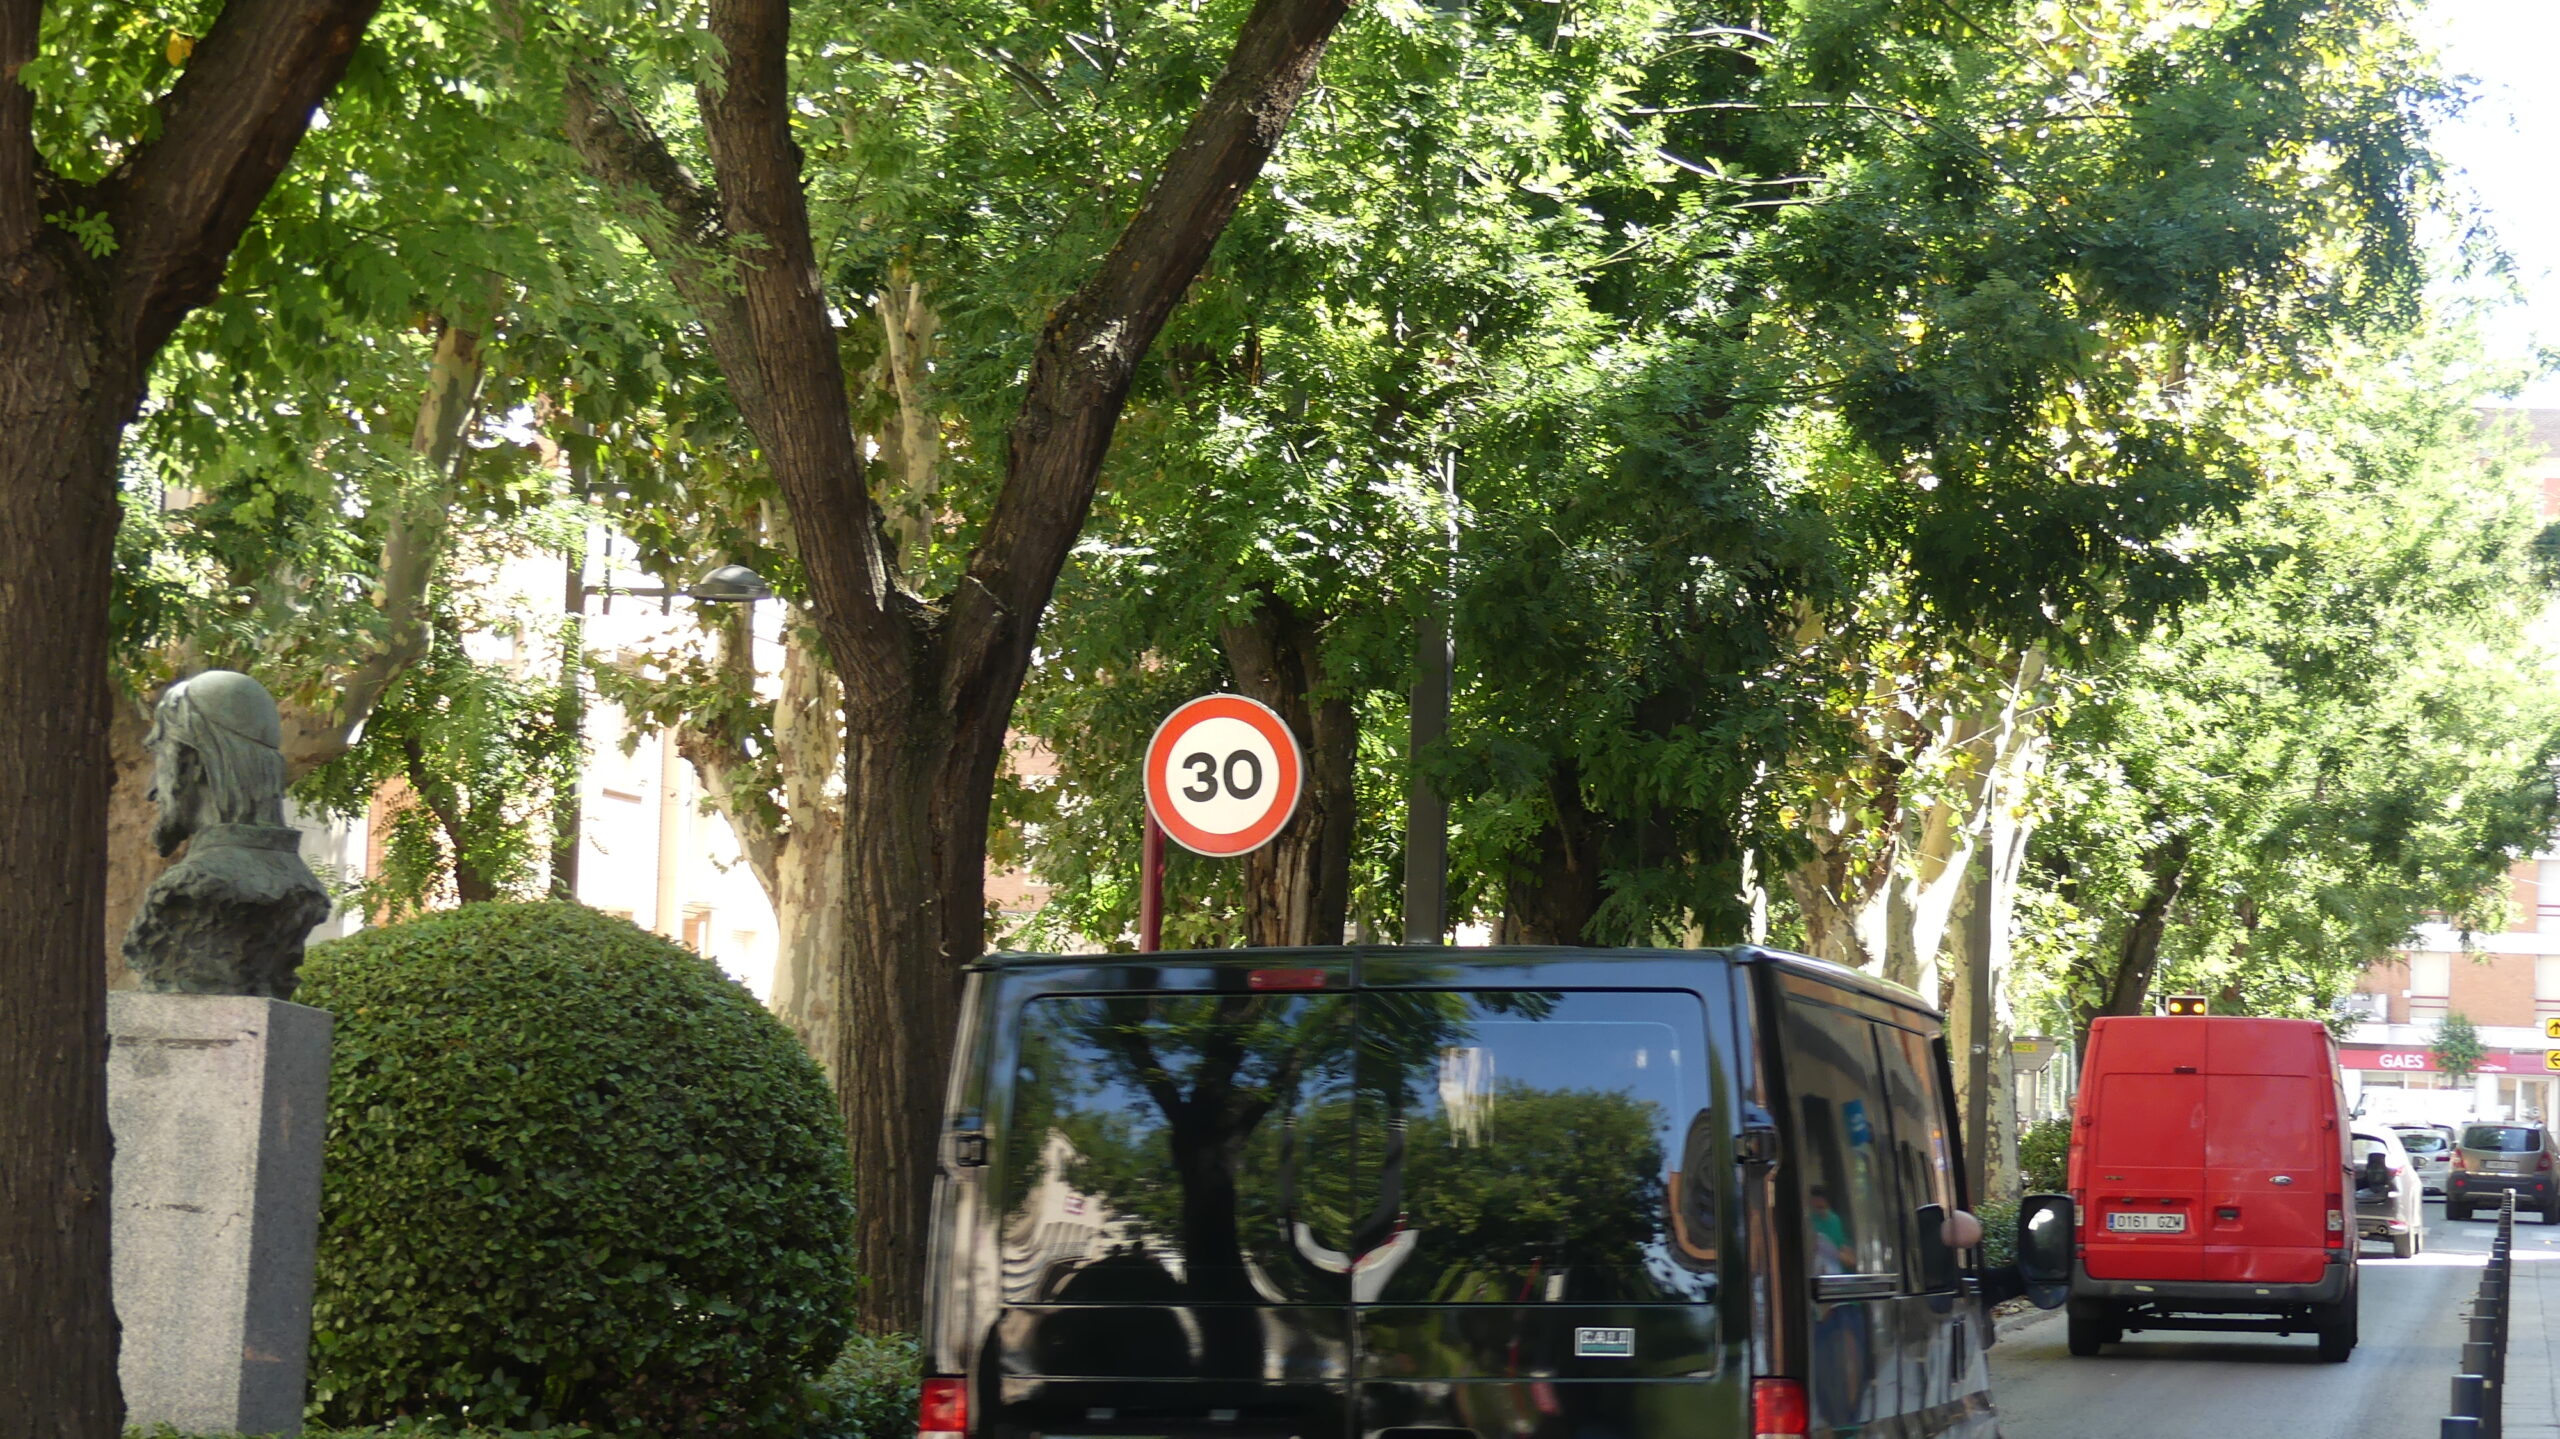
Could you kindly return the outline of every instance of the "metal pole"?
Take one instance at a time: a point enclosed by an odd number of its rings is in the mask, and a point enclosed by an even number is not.
[[[1449,722],[1453,684],[1454,652],[1450,612],[1455,603],[1457,529],[1456,452],[1444,455],[1441,480],[1446,517],[1443,586],[1426,601],[1430,610],[1417,621],[1416,673],[1410,695],[1403,940],[1409,944],[1441,945],[1447,932],[1448,805],[1420,773],[1422,751],[1445,738]]]
[[[1991,1114],[1992,1038],[1994,999],[1992,984],[1994,879],[1989,843],[1979,844],[1972,880],[1971,915],[1965,932],[1966,970],[1963,1002],[1968,1020],[1965,1026],[1967,1052],[1958,1059],[1965,1067],[1963,1116],[1968,1192],[1977,1205],[1989,1197],[1989,1123]]]
[[[1410,698],[1409,769],[1406,802],[1406,836],[1403,939],[1407,944],[1438,945],[1445,941],[1448,805],[1420,772],[1420,754],[1446,735],[1450,705],[1452,646],[1446,619],[1436,612],[1418,623],[1417,670]]]
[[[1165,834],[1151,811],[1146,815],[1142,854],[1142,887],[1140,900],[1139,949],[1141,953],[1154,953],[1161,949],[1162,927],[1164,850]]]

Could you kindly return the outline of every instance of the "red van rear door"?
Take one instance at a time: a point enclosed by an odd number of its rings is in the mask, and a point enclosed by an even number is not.
[[[2202,1243],[2207,1087],[2202,1074],[2110,1069],[2098,1077],[2099,1092],[2087,1112],[2094,1121],[2082,1178],[2089,1211],[2084,1222],[2083,1261],[2089,1274],[2096,1278],[2190,1280],[2204,1277],[2199,1249]]]
[[[2209,1209],[2204,1218],[2206,1279],[2242,1283],[2305,1283],[2319,1280],[2328,1255],[2327,1221],[2343,1160],[2336,1110],[2337,1090],[2329,1074],[2324,1035],[2308,1024],[2219,1020],[2210,1040],[2206,1085],[2205,1162]]]

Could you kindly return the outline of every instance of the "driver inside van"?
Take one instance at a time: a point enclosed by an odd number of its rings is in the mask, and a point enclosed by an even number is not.
[[[1825,1187],[1816,1185],[1809,1187],[1807,1196],[1808,1216],[1814,1236],[1814,1271],[1817,1275],[1855,1273],[1854,1253],[1843,1217],[1835,1210]]]

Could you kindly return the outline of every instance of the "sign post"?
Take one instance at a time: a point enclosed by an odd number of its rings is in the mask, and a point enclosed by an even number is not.
[[[1304,759],[1286,722],[1269,707],[1240,695],[1220,694],[1197,698],[1177,708],[1158,728],[1147,747],[1143,769],[1147,830],[1143,852],[1139,942],[1141,952],[1155,952],[1161,945],[1163,855],[1165,838],[1196,854],[1222,859],[1245,855],[1269,842],[1292,817],[1303,792]]]

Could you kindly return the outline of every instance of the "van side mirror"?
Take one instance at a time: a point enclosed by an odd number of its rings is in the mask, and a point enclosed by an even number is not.
[[[2022,1200],[2018,1211],[2015,1253],[2027,1295],[2040,1309],[2058,1308],[2067,1298],[2073,1271],[2076,1207],[2069,1197],[2058,1195],[2031,1195]]]

